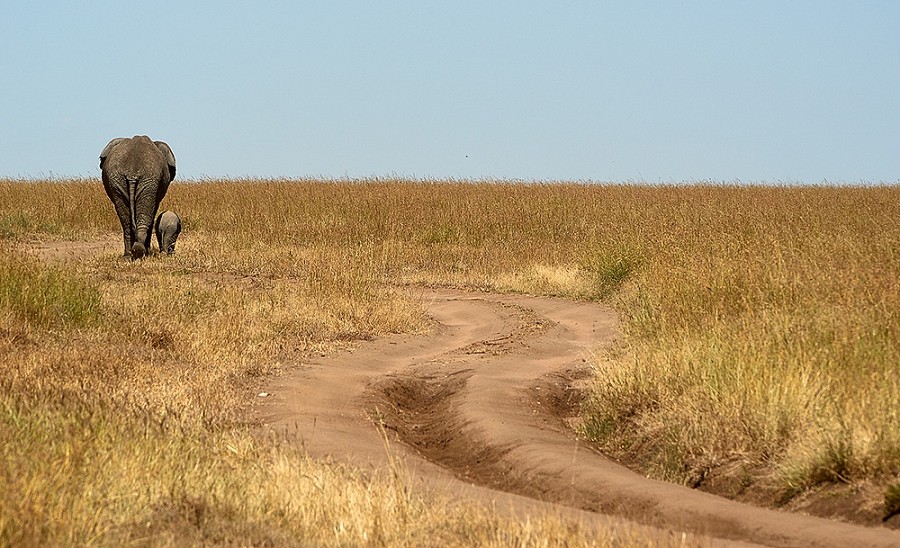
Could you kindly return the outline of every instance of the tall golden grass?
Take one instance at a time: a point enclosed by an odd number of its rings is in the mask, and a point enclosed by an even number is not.
[[[788,497],[825,481],[896,483],[900,467],[900,321],[900,188],[885,186],[608,185],[371,179],[367,180],[202,180],[172,184],[162,207],[179,212],[186,227],[174,259],[124,263],[109,255],[82,265],[49,268],[30,262],[21,267],[49,283],[70,283],[84,310],[79,321],[51,298],[36,316],[12,296],[4,299],[3,354],[9,364],[0,385],[9,417],[2,428],[11,433],[22,417],[74,434],[97,430],[93,416],[125,438],[108,446],[126,446],[132,437],[148,436],[163,447],[188,441],[200,450],[228,456],[221,438],[246,415],[243,387],[281,367],[279,361],[306,351],[322,351],[387,332],[422,330],[427,325],[420,308],[392,289],[401,284],[435,284],[603,300],[615,306],[623,318],[623,338],[614,350],[596,358],[597,375],[585,417],[585,432],[607,451],[641,461],[651,476],[687,483],[698,469],[727,463],[770,468]],[[99,182],[77,179],[69,182],[0,181],[0,232],[8,243],[35,238],[108,239],[120,229]],[[197,484],[181,491],[148,486],[138,506],[85,521],[82,536],[133,529],[121,520],[144,512],[157,533],[161,515],[191,515],[199,504],[258,532],[273,523],[251,512],[240,513]],[[52,487],[19,486],[30,493],[53,493],[53,477],[45,466],[28,481],[47,482]],[[218,459],[207,455],[164,466],[195,466]],[[87,406],[83,421],[70,426],[66,418],[78,406]],[[74,503],[58,501],[39,508],[60,513]],[[71,442],[98,451],[91,435]],[[41,535],[48,518],[27,519]],[[44,441],[34,441],[29,459],[42,453]],[[105,492],[86,488],[72,496],[87,505],[85,492]],[[25,260],[7,250],[7,265]],[[101,507],[88,505],[79,515],[87,516]],[[0,508],[0,524],[12,514]]]
[[[624,316],[628,336],[619,354],[599,366],[590,419],[593,434],[612,450],[639,447],[653,475],[684,482],[692,468],[739,461],[749,466],[768,464],[776,467],[787,497],[823,481],[892,480],[900,470],[900,369],[900,334],[899,189],[890,187],[700,188],[647,189],[647,213],[637,222],[652,230],[630,246],[643,246],[643,266],[614,299]]]
[[[312,460],[293,444],[254,436],[247,412],[261,379],[314,353],[327,352],[383,333],[424,331],[428,323],[421,306],[393,288],[400,282],[490,285],[505,273],[527,272],[534,263],[521,255],[521,242],[503,242],[523,220],[519,212],[506,209],[507,220],[499,222],[492,210],[512,195],[524,207],[531,199],[517,187],[409,183],[401,181],[202,181],[172,185],[163,207],[178,210],[185,227],[175,257],[151,256],[140,262],[122,262],[121,250],[75,261],[41,261],[26,250],[40,240],[120,240],[118,222],[98,181],[0,181],[0,493],[0,546],[64,545],[121,546],[267,545],[364,546],[654,546],[657,542],[626,531],[590,533],[553,514],[520,520],[483,507],[411,489],[399,467],[386,474],[365,474],[344,466]],[[487,193],[481,203],[458,194]],[[472,205],[477,209],[461,220],[457,216]],[[509,256],[507,267],[493,261]]]

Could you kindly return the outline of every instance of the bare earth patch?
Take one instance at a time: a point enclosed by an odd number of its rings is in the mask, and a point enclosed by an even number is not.
[[[39,258],[48,262],[54,263],[74,261],[120,251],[122,244],[120,240],[116,245],[114,238],[108,238],[103,240],[93,241],[61,241],[31,242],[26,245],[26,249]]]

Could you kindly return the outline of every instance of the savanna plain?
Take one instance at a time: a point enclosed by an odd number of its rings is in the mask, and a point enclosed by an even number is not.
[[[401,464],[384,474],[309,457],[298,444],[257,435],[250,411],[264,380],[299,365],[305,356],[334,353],[388,334],[425,332],[432,327],[424,308],[403,287],[422,286],[533,294],[607,303],[622,319],[618,342],[593,357],[594,378],[581,406],[579,433],[604,453],[647,475],[758,505],[812,513],[876,526],[895,525],[900,499],[900,188],[885,186],[620,185],[549,182],[369,180],[175,180],[160,208],[177,210],[185,226],[175,255],[121,260],[121,231],[99,180],[0,180],[0,546],[190,546],[195,545],[336,546],[648,546],[659,542],[618,531],[588,530],[553,514],[521,519],[479,504],[419,491],[405,478]],[[112,247],[77,260],[55,260],[34,252],[48,242]]]

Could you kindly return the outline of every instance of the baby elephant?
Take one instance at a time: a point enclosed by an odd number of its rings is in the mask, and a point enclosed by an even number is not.
[[[164,252],[168,254],[174,253],[176,240],[181,230],[181,221],[178,215],[172,211],[165,211],[158,216],[155,223],[155,229],[160,252]]]

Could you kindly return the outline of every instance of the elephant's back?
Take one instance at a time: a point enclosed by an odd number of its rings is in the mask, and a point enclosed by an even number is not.
[[[168,210],[160,214],[158,224],[160,227],[180,230],[180,226],[181,224],[179,216],[174,212],[170,210]]]
[[[154,179],[168,182],[168,165],[164,155],[154,143],[146,136],[137,136],[113,148],[106,159],[104,167],[111,175],[123,177],[130,179]]]

